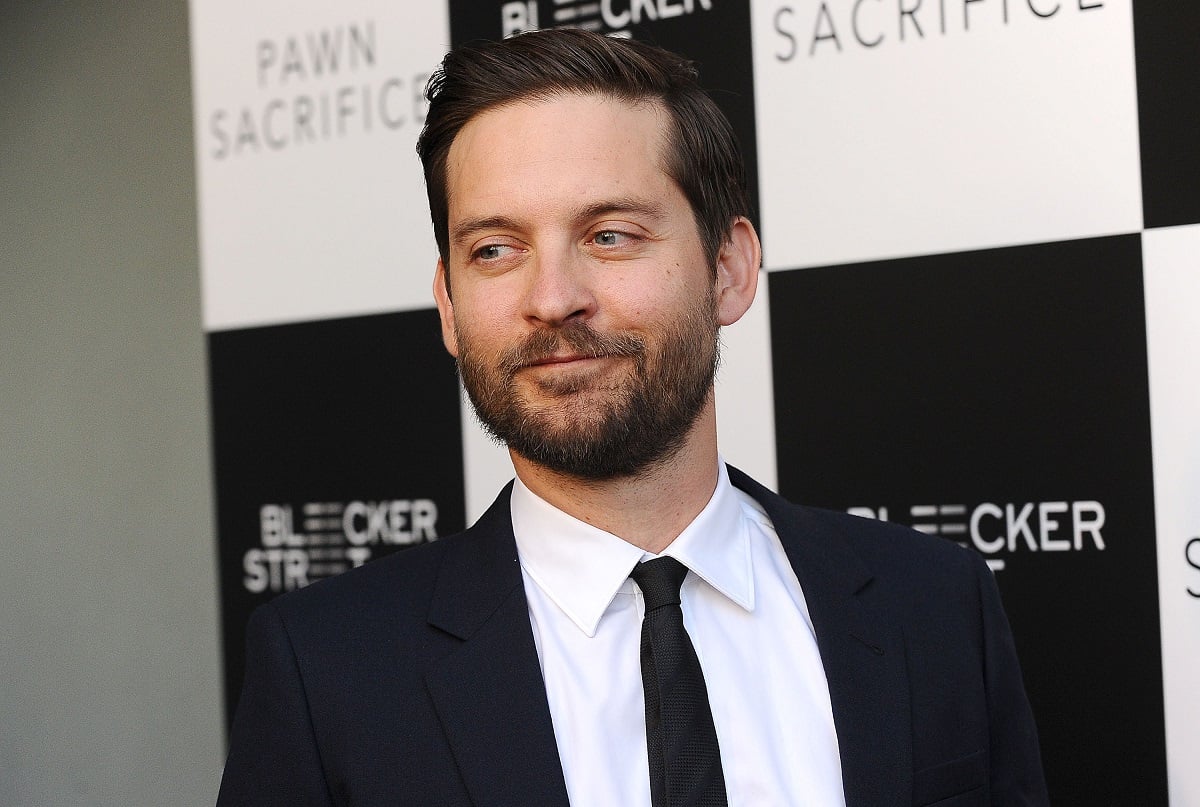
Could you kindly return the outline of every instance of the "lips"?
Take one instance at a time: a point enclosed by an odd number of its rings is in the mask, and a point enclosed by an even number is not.
[[[592,359],[636,357],[644,353],[645,345],[638,337],[626,334],[601,334],[584,322],[568,324],[558,328],[538,330],[531,334],[520,344],[506,351],[500,358],[498,369],[510,379],[523,369],[571,364]]]
[[[592,359],[605,358],[603,355],[581,354],[571,354],[563,356],[550,356],[532,360],[528,362],[527,366],[549,366],[563,364]]]

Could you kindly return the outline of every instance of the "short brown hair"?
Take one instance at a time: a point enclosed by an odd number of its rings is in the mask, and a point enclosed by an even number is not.
[[[490,109],[521,100],[550,98],[563,93],[595,94],[634,103],[650,100],[662,103],[672,120],[667,136],[666,173],[678,184],[692,208],[706,256],[713,267],[736,217],[749,215],[745,169],[737,139],[726,117],[698,84],[698,73],[692,62],[666,50],[632,40],[609,37],[576,29],[529,32],[503,41],[476,41],[451,50],[429,80],[425,94],[430,106],[416,147],[423,165],[435,237],[443,261],[448,263],[449,251],[446,158],[457,134],[473,117]]]

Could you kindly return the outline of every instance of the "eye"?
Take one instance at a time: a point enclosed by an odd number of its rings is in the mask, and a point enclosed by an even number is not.
[[[487,244],[476,250],[473,257],[479,260],[486,261],[491,261],[499,259],[511,253],[514,248],[506,244]]]
[[[611,247],[618,246],[628,241],[632,237],[625,233],[613,230],[600,230],[593,237],[593,241],[598,245],[604,247]]]

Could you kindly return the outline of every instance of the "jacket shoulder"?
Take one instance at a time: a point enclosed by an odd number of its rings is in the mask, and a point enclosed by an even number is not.
[[[399,550],[337,575],[316,581],[305,587],[279,596],[269,604],[285,618],[301,618],[310,613],[348,610],[352,612],[388,606],[407,610],[427,601],[443,557],[450,543],[461,539],[463,532],[440,540]]]
[[[930,535],[900,524],[863,517],[842,512],[800,505],[789,504],[802,512],[808,521],[822,526],[822,530],[847,542],[873,566],[917,565],[983,562],[976,552],[946,538]]]

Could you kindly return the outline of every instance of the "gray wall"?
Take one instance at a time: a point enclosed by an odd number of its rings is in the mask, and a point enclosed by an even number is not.
[[[201,328],[194,195],[186,2],[1,4],[0,9],[0,634],[0,805],[197,805],[214,801],[223,752],[204,347]]]

